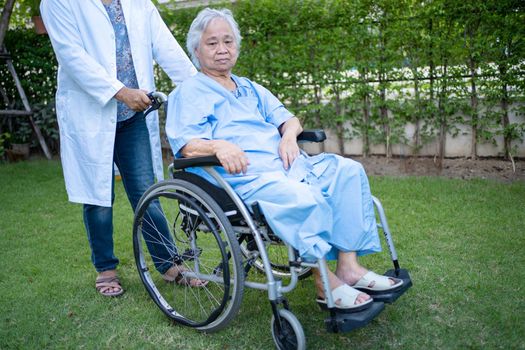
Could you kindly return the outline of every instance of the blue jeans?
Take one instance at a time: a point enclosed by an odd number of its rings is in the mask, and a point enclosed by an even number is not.
[[[114,151],[114,162],[119,170],[127,196],[134,211],[142,195],[154,182],[154,176],[149,135],[145,119],[143,113],[136,113],[132,118],[117,123]],[[92,252],[91,257],[92,262],[98,272],[115,269],[120,261],[114,256],[113,233],[113,208],[93,205],[83,204],[83,216],[88,238]],[[148,213],[152,218],[154,228],[150,225],[143,224],[143,234],[154,239],[146,239],[147,246],[157,269],[160,273],[164,273],[171,267],[178,256],[168,225],[158,202],[150,203]],[[114,200],[114,179],[112,185],[112,205]],[[157,244],[151,241],[162,242],[162,244]]]

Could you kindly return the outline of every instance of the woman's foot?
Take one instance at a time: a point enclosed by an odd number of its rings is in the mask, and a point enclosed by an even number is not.
[[[104,271],[99,273],[96,279],[96,288],[99,293],[104,296],[109,297],[114,297],[122,295],[124,292],[116,273],[116,270],[110,270]]]
[[[319,270],[315,269],[314,270],[315,283],[317,291],[318,299],[325,300],[325,294]],[[328,273],[328,278],[331,291],[333,291],[339,287],[345,284],[345,282],[337,276],[334,273],[327,269]],[[364,293],[359,293],[356,298],[354,304],[357,305],[365,303],[372,298],[368,294]],[[334,300],[336,305],[340,305],[342,301],[341,299]]]
[[[336,270],[336,274],[339,279],[352,287],[367,290],[374,291],[389,290],[393,288],[397,287],[402,284],[402,280],[392,278],[392,277],[381,276],[362,267],[358,268],[360,269],[354,270],[347,270],[343,271],[339,269]]]
[[[399,284],[403,284],[401,280],[391,278],[383,276],[379,277],[379,275],[372,273],[369,274],[369,271],[358,263],[357,258],[357,254],[354,252],[340,252],[339,254],[337,266],[335,274],[343,282],[351,286],[355,286],[357,285],[362,288],[373,290],[377,282],[377,286],[384,290],[389,289],[388,285],[393,286]]]
[[[346,284],[343,284],[336,288],[331,291],[332,300],[334,301],[334,307],[340,312],[347,313],[347,312],[351,313],[363,310],[371,306],[373,299],[369,298],[369,299],[363,302],[358,302],[357,298],[364,293]],[[324,298],[320,298],[318,297],[316,301],[322,309],[328,309],[328,300]]]

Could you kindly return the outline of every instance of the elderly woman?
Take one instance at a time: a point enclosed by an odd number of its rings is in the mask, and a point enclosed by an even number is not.
[[[337,307],[344,310],[360,309],[373,300],[364,291],[385,291],[399,287],[403,281],[378,275],[367,270],[358,263],[357,256],[380,251],[372,199],[366,175],[360,163],[332,154],[322,154],[311,157],[300,151],[296,139],[302,128],[299,120],[290,113],[275,96],[262,86],[245,78],[231,74],[239,54],[241,39],[237,23],[228,9],[216,10],[206,8],[200,12],[191,25],[187,39],[187,48],[193,62],[200,72],[182,83],[170,94],[166,130],[172,148],[176,157],[189,157],[215,155],[223,165],[217,169],[248,206],[256,201],[273,231],[283,240],[297,249],[302,257],[310,260],[318,258],[337,259],[336,273],[329,272],[329,281]],[[314,272],[318,293],[318,303],[326,303],[319,271]],[[211,180],[201,168],[190,170]]]

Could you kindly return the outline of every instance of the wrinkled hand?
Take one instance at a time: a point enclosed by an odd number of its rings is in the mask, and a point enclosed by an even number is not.
[[[138,89],[132,89],[124,87],[120,90],[119,90],[115,96],[116,99],[126,104],[130,108],[134,111],[138,112],[143,111],[148,108],[151,104],[151,100],[147,95],[146,91]]]
[[[215,154],[227,172],[231,174],[238,174],[242,172],[244,175],[247,171],[247,168],[249,164],[249,161],[245,153],[241,148],[234,144],[226,141],[221,140],[217,140],[215,144]]]
[[[283,162],[284,169],[288,170],[292,164],[299,155],[300,151],[295,135],[290,136],[284,136],[281,140],[279,147],[279,155]]]

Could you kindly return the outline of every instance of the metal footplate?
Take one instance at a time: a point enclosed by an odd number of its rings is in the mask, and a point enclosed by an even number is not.
[[[396,278],[403,280],[403,284],[398,288],[394,290],[380,293],[375,293],[368,291],[364,291],[368,294],[373,297],[374,301],[382,302],[387,303],[393,303],[412,286],[412,282],[408,272],[406,269],[392,269],[387,271],[384,275],[385,276]]]
[[[330,312],[332,313],[331,317],[327,318],[325,321],[326,328],[328,332],[338,333],[339,332],[348,332],[358,328],[364,327],[371,321],[380,313],[382,312],[385,307],[383,302],[376,302],[374,301],[371,306],[361,311],[350,313],[346,313]]]

